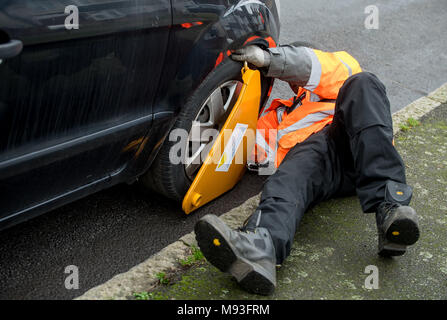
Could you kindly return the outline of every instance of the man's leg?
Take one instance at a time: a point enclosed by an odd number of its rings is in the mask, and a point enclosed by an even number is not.
[[[281,264],[285,258],[289,255],[296,229],[305,211],[312,205],[318,202],[331,197],[337,190],[342,179],[341,166],[334,149],[335,145],[326,134],[327,128],[291,149],[277,171],[266,181],[259,207],[240,230],[232,230],[216,216],[208,215],[199,220],[195,227],[196,238],[201,249],[207,259],[215,266],[223,272],[229,272],[246,291],[267,295],[272,293],[276,285],[276,264]]]
[[[340,156],[347,158],[351,158],[355,177],[356,189],[364,212],[375,212],[378,206],[384,199],[386,182],[390,180],[404,184],[406,183],[404,163],[393,145],[393,132],[392,117],[390,111],[390,106],[384,86],[376,76],[370,73],[364,72],[350,77],[345,83],[341,89],[337,99],[334,120],[330,129],[329,134],[344,151]]]
[[[385,255],[399,255],[405,252],[406,245],[410,245],[417,241],[419,234],[416,214],[413,209],[407,206],[411,200],[412,192],[411,188],[406,185],[405,168],[402,159],[393,145],[393,128],[389,102],[386,95],[385,87],[375,75],[365,72],[354,75],[347,80],[341,89],[337,99],[334,120],[328,133],[337,145],[343,163],[348,166],[345,171],[353,178],[363,211],[368,212],[376,212],[377,221],[379,232],[379,253]]]
[[[260,227],[268,230],[274,243],[277,264],[282,264],[284,260],[290,253],[295,233],[304,214],[310,207],[333,196],[339,189],[342,182],[342,171],[341,164],[336,154],[335,145],[326,135],[327,127],[324,130],[313,135],[308,139],[290,150],[276,172],[267,179],[264,186],[260,203],[256,211],[249,219],[244,227],[245,230],[253,230]]]

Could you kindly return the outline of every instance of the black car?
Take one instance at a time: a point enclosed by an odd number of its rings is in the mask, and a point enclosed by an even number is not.
[[[4,228],[118,183],[132,183],[139,179],[146,186],[175,200],[181,201],[202,163],[195,158],[207,150],[209,141],[188,141],[197,146],[185,152],[185,161],[177,165],[169,161],[169,151],[175,142],[167,138],[172,130],[182,128],[190,131],[193,123],[201,128],[220,128],[234,103],[241,85],[241,65],[228,57],[233,50],[249,43],[267,47],[276,45],[279,37],[279,1],[268,0],[2,0],[0,7],[0,228]],[[270,80],[262,79],[262,100],[265,104],[271,84]]]

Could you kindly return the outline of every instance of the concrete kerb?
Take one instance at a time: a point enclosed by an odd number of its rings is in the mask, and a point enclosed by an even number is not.
[[[181,269],[180,260],[184,260],[191,254],[190,249],[191,246],[197,245],[194,232],[191,232],[165,248],[145,261],[131,269],[127,272],[117,275],[103,284],[91,289],[76,299],[79,300],[123,300],[128,299],[133,296],[133,293],[149,291],[157,286],[159,281],[156,275],[161,272],[168,273],[172,273]],[[244,221],[257,206],[259,199],[259,195],[249,199],[239,207],[235,208],[221,216],[228,225],[232,227],[237,227]]]
[[[121,300],[131,298],[135,292],[149,291],[157,286],[159,280],[156,275],[161,272],[170,273],[180,270],[181,266],[179,262],[182,259],[186,259],[190,254],[190,247],[197,244],[195,238],[194,232],[191,232],[165,248],[142,263],[134,267],[127,272],[117,275],[103,284],[91,289],[76,299],[85,300],[95,300],[112,299]],[[406,124],[409,118],[419,120],[424,116],[447,101],[447,83],[431,93],[413,102],[393,115],[394,133],[399,132],[402,125]],[[260,194],[249,199],[242,205],[222,215],[221,218],[230,226],[235,228],[241,225],[245,220],[255,209],[259,201]]]
[[[401,125],[406,124],[408,119],[412,118],[419,121],[422,117],[441,105],[443,103],[447,102],[447,83],[434,91],[427,96],[419,98],[419,99],[413,102],[404,108],[393,114],[393,120],[394,134],[400,131]]]

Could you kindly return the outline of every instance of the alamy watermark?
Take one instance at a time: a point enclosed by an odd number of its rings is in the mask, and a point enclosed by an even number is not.
[[[65,268],[64,273],[69,275],[65,278],[64,284],[66,289],[69,290],[78,290],[79,288],[79,268],[74,265],[70,265]]]
[[[378,30],[379,28],[379,10],[377,6],[375,5],[370,5],[365,8],[364,12],[367,16],[364,23],[366,29],[371,30]]]
[[[227,172],[232,165],[244,165],[247,163],[261,163],[257,171],[259,175],[271,175],[275,170],[276,147],[268,144],[264,138],[269,137],[271,141],[275,141],[278,133],[276,129],[265,130],[248,128],[247,125],[239,124],[233,129],[225,129],[221,131],[212,128],[202,129],[199,122],[193,122],[192,127],[190,131],[179,128],[171,131],[168,140],[174,144],[170,147],[169,157],[170,163],[176,165],[182,164],[187,166],[194,165],[202,165],[206,160],[210,164],[216,165],[216,171]],[[254,141],[264,141],[261,145],[254,146]],[[253,146],[249,147],[249,141]]]
[[[70,5],[65,7],[65,14],[69,15],[66,17],[64,25],[67,30],[78,29],[79,29],[79,10],[77,6],[73,5]]]
[[[370,290],[375,289],[375,290],[379,289],[379,270],[377,266],[374,265],[370,265],[365,268],[364,273],[368,275],[365,280],[364,284],[365,288]]]

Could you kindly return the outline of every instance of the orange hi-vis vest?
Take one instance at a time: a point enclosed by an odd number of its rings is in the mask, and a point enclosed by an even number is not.
[[[319,131],[332,122],[335,108],[335,104],[340,88],[349,77],[362,71],[358,62],[350,55],[344,51],[331,53],[312,49],[308,49],[312,62],[310,77],[306,85],[298,89],[296,97],[286,100],[277,99],[272,102],[271,106],[262,113],[257,125],[256,142],[253,160],[257,163],[275,162],[275,168],[280,165],[289,150],[297,144],[302,142],[314,133]]]

